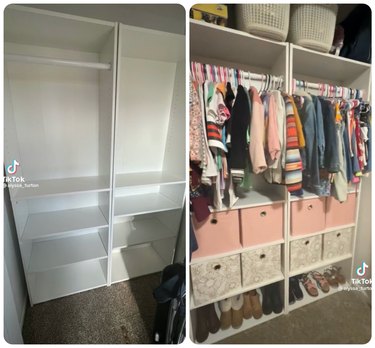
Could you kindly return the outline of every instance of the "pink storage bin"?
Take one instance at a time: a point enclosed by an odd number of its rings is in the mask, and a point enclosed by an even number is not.
[[[282,239],[283,237],[284,213],[283,204],[275,204],[251,208],[241,209],[240,214],[241,240],[243,247],[248,247],[266,243]]]
[[[212,213],[205,221],[198,223],[193,214],[193,225],[199,249],[192,253],[192,259],[196,258],[214,255],[227,252],[241,248],[240,239],[240,232],[238,210],[228,211],[216,213]]]
[[[338,226],[351,224],[355,223],[356,213],[356,202],[357,200],[356,193],[347,194],[349,195],[346,201],[341,203],[332,197],[327,197],[326,210],[326,228],[334,227]]]
[[[323,231],[325,228],[325,198],[313,198],[315,199],[300,200],[291,202],[291,221],[290,223],[291,233],[293,236],[304,235],[316,232]]]

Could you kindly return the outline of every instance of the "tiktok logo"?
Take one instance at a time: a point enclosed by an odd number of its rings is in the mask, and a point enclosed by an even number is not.
[[[18,166],[21,164],[15,160],[13,160],[13,163],[7,166],[6,169],[7,173],[11,175],[12,175],[16,174]]]
[[[358,276],[364,276],[366,272],[366,270],[369,266],[364,262],[363,261],[361,266],[357,268],[356,272]]]

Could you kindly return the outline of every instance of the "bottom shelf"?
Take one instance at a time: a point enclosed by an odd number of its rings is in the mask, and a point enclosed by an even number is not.
[[[64,267],[43,272],[33,273],[28,276],[30,289],[32,300],[34,304],[58,298],[103,286],[105,286],[107,282],[106,277],[107,259],[103,259],[77,263]]]
[[[166,262],[157,252],[151,244],[144,244],[139,246],[118,250],[114,250],[112,254],[112,275],[111,282],[114,283],[126,280],[140,276],[162,271],[164,267],[168,265],[171,262]]]
[[[241,332],[249,329],[253,327],[266,322],[282,315],[284,315],[284,308],[283,311],[278,314],[272,313],[268,315],[263,314],[261,318],[257,319],[252,318],[248,319],[243,319],[243,322],[240,328],[236,329],[231,327],[225,330],[220,329],[217,333],[213,334],[210,333],[206,341],[202,342],[202,344],[208,344],[217,343],[220,341],[237,334]],[[214,306],[219,319],[221,314],[217,301]],[[260,296],[260,303],[264,302],[263,301],[262,293],[260,289],[257,289],[257,291]]]
[[[300,287],[303,293],[303,297],[302,299],[297,301],[293,304],[289,305],[289,311],[292,311],[317,301],[341,291],[345,288],[349,286],[348,283],[344,283],[346,284],[340,285],[336,288],[330,287],[330,288],[329,292],[325,293],[318,288],[318,291],[319,295],[315,297],[309,295],[302,284],[300,284]],[[314,279],[313,282],[315,283]]]

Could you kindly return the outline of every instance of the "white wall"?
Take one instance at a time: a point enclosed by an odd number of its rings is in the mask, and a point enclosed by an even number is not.
[[[124,24],[180,34],[185,34],[185,11],[183,6],[175,4],[160,4],[156,5],[150,4],[145,5],[127,4],[113,4],[109,5],[95,4],[44,4],[31,5],[27,4],[27,6],[48,10],[104,20],[120,22]]]
[[[22,328],[27,300],[27,292],[22,263],[17,239],[17,235],[14,223],[13,214],[8,191],[4,189],[4,338],[11,344],[22,343]]]

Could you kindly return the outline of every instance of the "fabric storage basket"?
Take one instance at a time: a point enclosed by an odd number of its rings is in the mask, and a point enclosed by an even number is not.
[[[300,269],[302,269],[320,261],[322,252],[322,236],[320,235],[310,237],[296,240],[295,240],[290,243],[290,270],[293,271]]]
[[[326,53],[331,49],[334,35],[338,6],[334,4],[292,4],[290,11],[290,20],[288,40],[289,42],[314,50]]]
[[[354,230],[354,228],[344,228],[346,229],[341,229],[324,234],[323,239],[323,260],[330,259],[344,255],[349,255],[351,251],[352,242],[352,238]]]
[[[241,254],[242,276],[242,285],[245,287],[252,286],[266,281],[282,275],[281,270],[281,245],[274,245],[271,246],[245,252]]]
[[[236,4],[236,13],[237,29],[262,37],[279,41],[285,41],[288,33],[289,22],[290,4]]]
[[[211,261],[200,263],[190,265],[191,273],[191,277],[194,300],[196,305],[200,305],[204,303],[208,303],[214,299],[219,298],[232,293],[241,288],[241,267],[240,254],[219,258]]]

